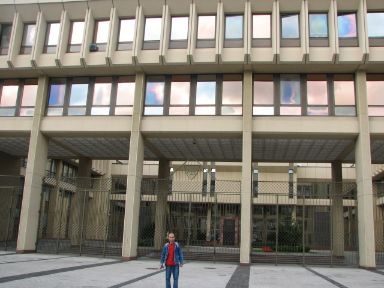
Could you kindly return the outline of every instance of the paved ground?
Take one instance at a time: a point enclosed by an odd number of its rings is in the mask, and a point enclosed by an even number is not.
[[[150,288],[165,287],[163,270],[158,270],[158,261],[144,259],[126,262],[116,259],[40,254],[18,254],[8,251],[0,251],[0,287],[18,287],[35,288],[58,287],[106,287],[110,288],[127,287],[146,287]],[[257,265],[245,266],[239,266],[233,263],[218,263],[193,261],[185,264],[181,269],[179,287],[184,288],[191,287],[208,288],[279,287],[309,287],[313,288],[324,287],[343,287],[353,288],[362,287],[367,288],[384,287],[384,269],[371,271],[362,269],[290,266]]]

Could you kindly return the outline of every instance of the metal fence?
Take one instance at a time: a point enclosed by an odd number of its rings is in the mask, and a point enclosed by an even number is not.
[[[277,264],[284,263],[296,264],[353,265],[358,265],[358,248],[356,183],[294,183],[292,188],[288,182],[259,182],[258,191],[253,200],[252,262],[257,263],[273,263]],[[293,193],[288,192],[293,188]]]
[[[376,265],[379,267],[384,267],[384,182],[374,182],[373,185],[374,203],[373,207],[374,217],[375,240],[376,260]]]
[[[0,249],[7,250],[14,250],[16,246],[20,216],[20,211],[22,199],[23,185],[23,178],[16,176],[0,176],[0,244]]]

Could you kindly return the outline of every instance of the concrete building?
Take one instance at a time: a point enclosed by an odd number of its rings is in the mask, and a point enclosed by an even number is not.
[[[60,0],[3,0],[0,5],[0,169],[1,215],[2,244],[17,239],[17,252],[44,251],[116,254],[130,260],[144,254],[149,256],[161,247],[167,231],[175,230],[189,257],[213,257],[236,260],[243,264],[262,261],[306,263],[354,264],[369,268],[384,263],[383,185],[384,141],[384,101],[381,92],[384,88],[384,2],[372,0],[291,0],[287,1],[271,0],[161,0]],[[20,162],[25,159],[27,164],[20,175]]]

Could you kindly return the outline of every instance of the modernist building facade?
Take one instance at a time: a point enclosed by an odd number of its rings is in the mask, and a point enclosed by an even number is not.
[[[77,176],[84,179],[110,177],[113,173],[109,160],[128,159],[123,192],[113,200],[122,202],[118,225],[122,226],[121,255],[129,260],[138,256],[141,202],[155,203],[154,246],[158,246],[166,230],[165,214],[178,206],[166,208],[167,202],[178,203],[177,197],[167,192],[203,192],[202,197],[228,192],[235,193],[227,199],[216,200],[222,203],[237,203],[236,209],[227,213],[234,222],[223,216],[218,221],[232,226],[235,232],[229,242],[238,247],[240,263],[251,263],[258,205],[276,205],[274,201],[262,199],[261,193],[282,193],[280,200],[285,206],[298,205],[299,198],[305,196],[294,183],[302,179],[308,182],[327,179],[333,183],[332,195],[340,194],[338,200],[328,195],[324,207],[332,207],[330,233],[334,236],[345,230],[344,220],[355,213],[345,209],[348,205],[357,209],[359,266],[375,268],[378,242],[383,242],[383,217],[373,218],[377,210],[381,216],[384,202],[372,181],[380,181],[383,176],[379,166],[384,163],[384,98],[381,92],[384,87],[384,3],[374,0],[326,1],[306,0],[240,0],[173,0],[161,1],[147,0],[29,1],[3,1],[0,5],[0,132],[1,170],[3,175],[19,175],[19,160],[27,157],[17,240],[17,252],[36,251],[38,239],[49,230],[41,215],[53,208],[44,204],[44,188],[49,181],[46,171],[47,163],[76,163]],[[143,196],[144,161],[157,161],[158,179],[167,179],[167,185],[158,184],[158,196]],[[313,175],[299,163],[328,163],[328,176]],[[332,238],[332,253],[338,256],[344,254],[345,236]],[[356,192],[353,205],[343,198],[345,178],[356,186],[346,190]],[[286,182],[286,189],[262,188],[260,181]],[[211,219],[212,209],[205,197],[205,219]],[[76,227],[64,231],[60,225],[58,235],[75,234]],[[208,232],[210,224],[205,224],[205,239],[217,239]],[[89,184],[85,180],[76,184],[85,191]],[[287,214],[296,219],[297,211],[291,208]],[[218,233],[219,244],[225,245],[223,233]],[[196,191],[188,185],[195,181],[200,183]],[[232,180],[238,184],[220,184],[220,180]],[[112,183],[98,186],[110,192]],[[74,195],[73,204],[82,200]],[[354,173],[346,172],[352,164]],[[93,195],[87,194],[89,199],[99,199]]]

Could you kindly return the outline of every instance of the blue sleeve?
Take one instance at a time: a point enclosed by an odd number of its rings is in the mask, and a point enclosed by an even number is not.
[[[160,260],[160,264],[163,264],[165,262],[166,252],[166,246],[164,246],[162,250]]]
[[[183,264],[184,260],[182,249],[180,245],[178,245],[179,255],[179,260],[180,264]]]

